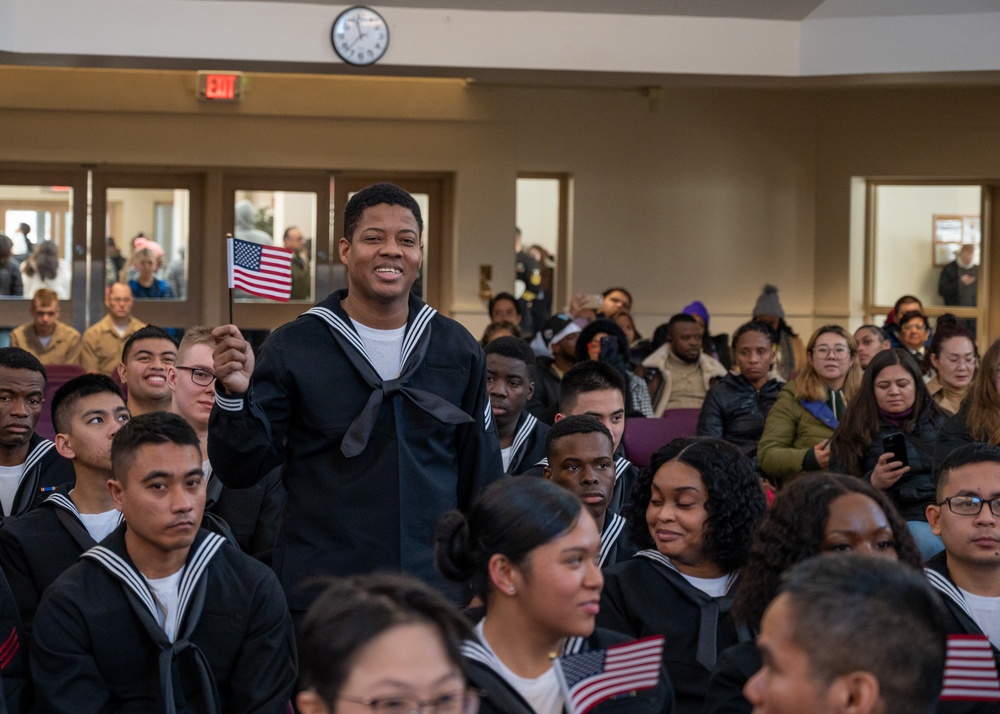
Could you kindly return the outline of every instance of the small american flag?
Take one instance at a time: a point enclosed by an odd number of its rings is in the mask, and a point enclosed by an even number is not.
[[[654,688],[659,683],[664,643],[664,636],[653,636],[601,650],[563,656],[554,662],[570,714],[584,714],[600,703],[614,697],[636,691]]]
[[[282,301],[289,301],[291,292],[291,270],[292,252],[286,248],[260,244],[238,239],[231,238],[227,240],[229,275],[229,287],[242,289],[255,296]]]
[[[981,635],[948,635],[943,689],[940,700],[951,700],[995,701],[1000,699],[1000,680],[991,645],[988,639]]]

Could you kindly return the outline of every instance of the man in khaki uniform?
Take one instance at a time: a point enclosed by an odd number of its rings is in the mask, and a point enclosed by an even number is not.
[[[10,346],[21,348],[35,355],[42,364],[80,364],[81,352],[81,336],[77,330],[59,320],[60,312],[57,294],[49,289],[43,288],[36,291],[33,297],[30,310],[33,321],[16,327],[10,334]]]
[[[81,363],[85,370],[111,375],[121,362],[122,350],[129,337],[146,325],[130,315],[134,300],[131,289],[125,283],[116,283],[110,287],[105,303],[109,311],[101,320],[90,327],[83,333]]]

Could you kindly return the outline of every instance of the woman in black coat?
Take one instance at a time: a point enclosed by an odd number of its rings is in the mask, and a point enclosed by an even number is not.
[[[755,461],[757,445],[763,432],[766,417],[785,384],[784,379],[772,372],[775,357],[773,329],[763,322],[753,321],[738,327],[733,338],[733,352],[738,373],[731,372],[711,386],[700,411],[697,426],[697,435],[720,438],[734,444],[747,456]]]
[[[832,469],[866,478],[877,488],[886,492],[905,519],[925,560],[943,549],[940,538],[932,534],[926,520],[925,510],[935,499],[933,460],[936,437],[947,417],[932,400],[925,386],[919,366],[906,350],[897,348],[876,353],[865,371],[861,389],[850,403],[843,419],[831,440]],[[886,451],[886,442],[893,439],[900,443],[896,451]],[[905,451],[905,462],[898,457]]]

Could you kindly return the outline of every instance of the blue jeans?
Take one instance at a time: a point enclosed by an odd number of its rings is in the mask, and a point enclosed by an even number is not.
[[[922,558],[926,561],[944,549],[941,538],[932,532],[929,525],[926,521],[907,521],[907,527],[916,542]]]

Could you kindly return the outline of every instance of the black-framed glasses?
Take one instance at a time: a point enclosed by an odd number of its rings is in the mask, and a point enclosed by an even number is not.
[[[989,504],[990,510],[995,516],[1000,516],[1000,497],[989,499],[983,499],[973,496],[954,496],[945,499],[936,505],[942,505],[947,504],[950,510],[957,515],[970,516],[978,515],[981,511],[984,504]]]
[[[194,367],[182,366],[175,365],[175,369],[185,370],[189,372],[193,383],[199,386],[210,386],[215,381],[216,377],[213,373],[203,369]]]
[[[346,695],[340,695],[337,699],[369,707],[374,714],[422,714],[426,712],[432,714],[478,714],[480,698],[483,693],[475,689],[464,689],[441,695],[429,700],[422,701],[410,696],[391,696],[375,698],[363,698]]]

